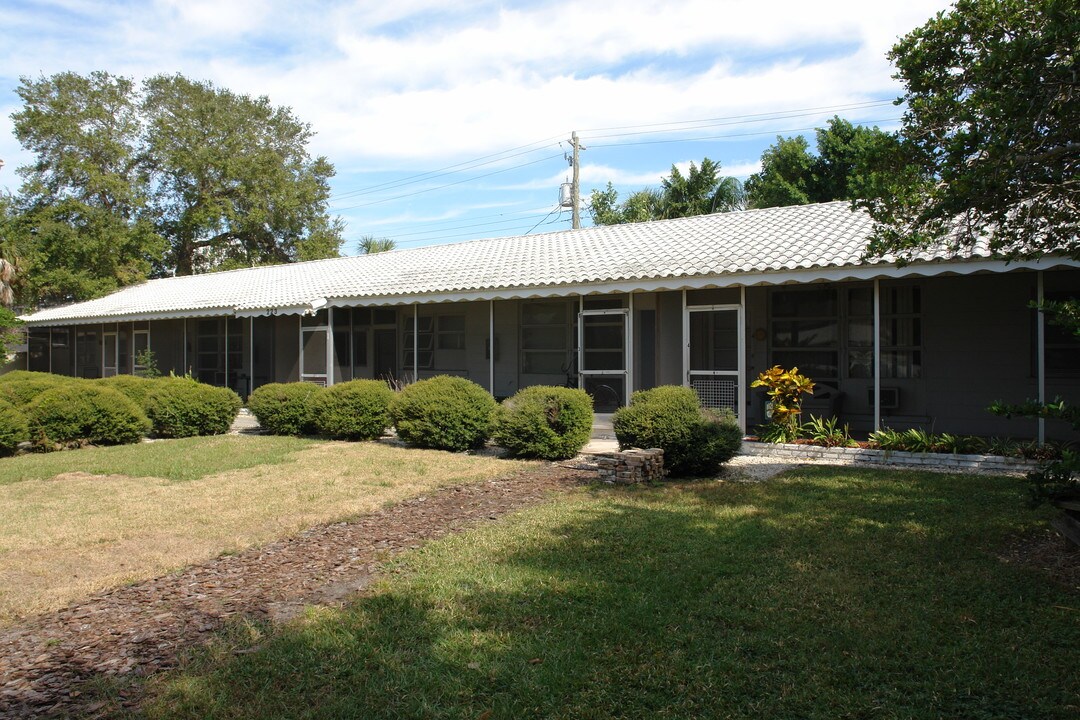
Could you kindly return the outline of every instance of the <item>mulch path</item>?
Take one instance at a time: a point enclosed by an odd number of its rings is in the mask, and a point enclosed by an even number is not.
[[[274,621],[290,619],[310,604],[340,604],[370,583],[388,556],[551,498],[553,493],[565,492],[595,477],[594,473],[551,465],[505,478],[439,490],[350,521],[315,527],[301,534],[187,568],[178,573],[105,592],[0,631],[0,717],[92,716],[108,709],[85,689],[86,682],[102,677],[141,677],[175,666],[182,651],[205,642],[231,618],[246,617]],[[133,695],[124,703],[134,705],[139,699]]]

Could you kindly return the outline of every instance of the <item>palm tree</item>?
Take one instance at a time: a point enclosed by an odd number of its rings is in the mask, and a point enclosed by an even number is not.
[[[377,238],[370,235],[361,237],[358,243],[358,250],[363,254],[372,254],[389,251],[395,249],[396,245],[394,240],[390,238]]]

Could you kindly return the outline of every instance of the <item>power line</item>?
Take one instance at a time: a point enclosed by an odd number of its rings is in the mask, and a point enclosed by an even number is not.
[[[702,119],[585,129],[582,133],[596,133],[623,130],[636,130],[644,128],[673,128],[667,132],[677,132],[676,125],[689,130],[728,124],[739,124],[732,121],[760,122],[771,119],[789,119],[822,112],[837,112],[847,110],[866,109],[894,104],[892,100],[882,101],[868,101],[835,105],[799,108],[761,113],[725,116]],[[423,180],[450,175],[539,151],[560,144],[550,141],[562,138],[563,133],[430,171],[334,195],[330,199],[335,200],[365,195],[417,183]],[[641,132],[624,133],[620,135],[661,133],[665,130],[642,130]],[[621,136],[617,135],[593,135],[594,138]]]
[[[557,154],[544,157],[539,159],[483,174],[438,186],[400,195],[384,198],[360,204],[332,209],[337,212],[370,206],[439,190],[503,173],[556,158],[563,158],[562,154]]]
[[[560,136],[553,136],[549,138],[513,148],[423,173],[343,193],[332,197],[338,199],[372,193],[382,189],[391,189],[433,178],[457,173],[517,157],[558,145],[560,143],[548,141]]]
[[[616,130],[628,130],[676,125],[681,125],[745,119],[752,118],[768,118],[785,119],[782,116],[794,113],[803,114],[809,114],[827,111],[831,112],[852,109],[860,109],[894,104],[892,100],[887,101],[867,101],[842,105],[824,106],[773,111],[765,113],[760,113],[717,117],[697,120],[678,121],[598,128],[588,128],[580,132],[604,132]]]
[[[549,217],[556,212],[561,210],[561,205],[556,205],[553,209],[524,234],[524,235],[528,235],[534,230]]]
[[[397,233],[382,231],[381,232],[388,235],[393,235],[394,239],[411,236],[437,234],[448,231],[463,229],[494,226],[512,223],[519,223],[537,218],[545,219],[551,215],[544,215],[537,213],[529,215],[522,215],[517,217],[491,222],[466,224],[434,229],[424,230],[402,233]]]
[[[778,135],[804,132],[819,129],[816,127],[805,127],[782,130],[762,131],[747,133],[741,133],[661,140],[656,140],[625,142],[594,143],[590,146],[594,148],[603,147],[612,147],[659,144],[683,143],[707,141],[712,140],[720,140],[743,137],[751,137],[765,135]],[[870,123],[882,123],[898,121],[898,117],[866,121]]]

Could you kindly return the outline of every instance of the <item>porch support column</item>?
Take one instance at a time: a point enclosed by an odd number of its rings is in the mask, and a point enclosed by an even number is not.
[[[418,382],[418,359],[419,355],[418,336],[418,303],[413,303],[414,312],[413,347],[414,351],[413,376],[413,382]]]
[[[48,363],[49,373],[52,374],[53,370],[53,329],[51,326],[48,331],[49,335],[48,344]]]
[[[495,393],[495,338],[494,303],[493,299],[489,301],[489,336],[488,340],[489,356],[489,391],[494,397]]]
[[[249,365],[248,382],[247,395],[250,396],[253,391],[254,364],[254,316],[249,317]]]
[[[1037,359],[1037,400],[1040,405],[1045,404],[1046,400],[1045,389],[1045,315],[1041,308],[1045,298],[1044,293],[1044,278],[1043,271],[1039,270],[1037,274],[1037,302],[1040,308],[1037,314],[1037,347],[1036,351]],[[1037,421],[1038,425],[1037,436],[1039,444],[1045,443],[1045,418],[1040,416]]]
[[[624,399],[625,404],[629,405],[630,397],[633,393],[635,387],[634,380],[634,352],[635,348],[634,337],[634,326],[633,322],[634,310],[634,296],[632,292],[628,294],[628,306],[626,336],[626,358],[625,362],[626,370],[626,380],[625,387],[626,395]]]
[[[577,354],[577,379],[579,388],[584,389],[584,377],[581,371],[584,367],[583,344],[584,329],[583,331],[584,317],[582,314],[584,311],[584,295],[579,295],[579,308],[577,322],[577,341],[578,345]]]
[[[229,388],[229,328],[228,326],[229,320],[227,315],[224,319],[224,387]]]
[[[880,309],[880,280],[875,278],[873,288],[873,320],[874,332],[873,347],[874,387],[874,431],[881,431],[881,386]]]
[[[738,400],[740,404],[737,417],[741,431],[745,435],[747,431],[747,422],[746,417],[749,411],[748,394],[748,387],[746,373],[746,335],[747,331],[746,296],[746,286],[740,286],[740,301],[738,315],[738,337],[737,341],[738,363]]]
[[[188,318],[183,318],[183,333],[182,362],[183,365],[182,370],[182,375],[186,376],[188,371],[187,369],[188,365],[187,351],[188,337]]]
[[[689,314],[687,310],[687,294],[685,289],[681,291],[682,338],[682,382],[683,386],[689,387],[689,339],[690,329]]]
[[[326,335],[326,366],[327,386],[331,386],[335,383],[334,374],[334,363],[333,365],[334,352],[333,317],[334,307],[328,308]]]

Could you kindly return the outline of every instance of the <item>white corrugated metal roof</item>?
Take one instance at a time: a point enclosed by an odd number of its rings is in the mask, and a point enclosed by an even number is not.
[[[491,297],[557,293],[561,289],[595,284],[737,276],[747,274],[862,266],[861,257],[872,226],[865,213],[852,211],[847,201],[811,205],[743,211],[644,223],[597,227],[535,235],[477,240],[350,257],[148,281],[95,300],[42,310],[23,318],[32,324],[229,314],[302,311],[337,299],[351,302],[409,302],[482,292]],[[919,261],[949,260],[949,252],[924,252]],[[986,255],[976,252],[967,259]]]

